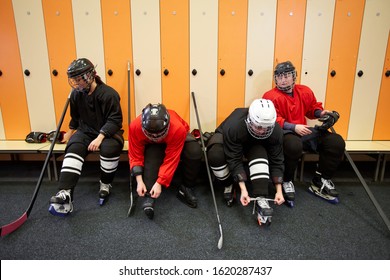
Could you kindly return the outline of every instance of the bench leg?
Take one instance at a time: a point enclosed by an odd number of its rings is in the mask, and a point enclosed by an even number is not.
[[[387,158],[387,154],[384,154],[382,162],[383,162],[382,165],[380,176],[380,182],[383,182],[384,178],[386,164]]]

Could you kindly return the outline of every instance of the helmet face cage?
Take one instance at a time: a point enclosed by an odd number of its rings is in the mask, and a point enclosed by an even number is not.
[[[96,75],[95,67],[92,62],[85,58],[80,58],[72,62],[68,68],[67,72],[68,78],[68,82],[71,87],[78,92],[89,93],[92,84]]]
[[[169,128],[170,122],[170,118],[169,114],[164,105],[160,104],[149,104],[142,110],[142,130],[144,134],[150,141],[155,142],[159,142],[167,136]]]
[[[84,74],[74,77],[68,78],[68,82],[71,87],[75,90],[79,92],[85,93],[89,93],[90,89],[95,77],[95,71],[93,70]]]
[[[254,138],[259,139],[265,139],[269,137],[272,133],[274,129],[276,120],[276,111],[273,104],[270,100],[262,99],[254,100],[249,108],[248,115],[245,121],[248,131]]]
[[[297,73],[293,64],[289,61],[281,63],[280,63],[275,67],[274,76],[274,80],[276,87],[280,90],[284,92],[290,92],[293,88],[295,84],[297,75]],[[287,80],[292,78],[291,84],[283,85],[280,83],[283,78]]]

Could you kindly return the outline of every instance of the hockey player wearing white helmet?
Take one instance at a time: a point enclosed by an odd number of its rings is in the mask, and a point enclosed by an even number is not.
[[[295,67],[289,60],[278,64],[275,68],[274,73],[275,88],[265,93],[262,97],[273,101],[277,112],[277,121],[284,131],[284,136],[283,145],[285,160],[285,168],[283,188],[286,199],[292,207],[295,199],[295,190],[293,181],[296,168],[303,151],[317,152],[319,156],[318,168],[312,180],[310,189],[313,193],[334,203],[338,202],[338,193],[331,179],[338,167],[342,159],[345,147],[345,143],[342,137],[335,133],[331,133],[327,130],[336,123],[339,117],[338,113],[334,111],[324,110],[321,102],[318,102],[314,94],[310,88],[304,85],[300,85],[296,84],[297,73]],[[323,122],[323,126],[311,127],[307,125],[307,119],[318,119]]]
[[[235,194],[235,186],[239,185],[240,193],[240,201],[243,206],[247,206],[250,202],[254,200],[258,215],[257,214],[259,224],[270,224],[273,211],[268,202],[270,200],[279,205],[284,202],[282,191],[282,187],[284,167],[283,162],[284,161],[282,148],[283,134],[280,127],[276,122],[276,112],[272,102],[264,99],[257,99],[252,102],[249,108],[237,108],[221,123],[208,143],[208,156],[210,168],[218,181],[224,189],[224,198],[227,205],[232,206]],[[275,187],[275,194],[271,199],[268,186],[270,178]],[[247,173],[249,167],[249,179]],[[248,163],[246,166],[246,159]]]

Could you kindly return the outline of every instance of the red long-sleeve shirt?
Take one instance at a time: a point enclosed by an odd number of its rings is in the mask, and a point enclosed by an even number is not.
[[[189,126],[174,110],[168,110],[170,117],[170,122],[167,136],[159,143],[166,143],[165,157],[159,170],[157,182],[166,187],[169,187],[176,169],[179,163],[182,150],[185,142],[186,136],[189,131]],[[152,143],[144,134],[142,130],[141,121],[142,116],[141,115],[132,121],[129,127],[129,146],[128,150],[130,169],[131,171],[134,166],[139,166],[144,167],[144,155],[145,145]]]
[[[277,121],[282,128],[284,127],[284,122],[286,121],[293,124],[307,124],[306,117],[310,119],[316,119],[315,112],[317,110],[323,110],[322,103],[317,101],[312,91],[309,87],[302,85],[295,85],[293,89],[293,95],[291,96],[281,91],[275,87],[271,90],[263,94],[263,98],[271,100],[274,104],[277,114]]]

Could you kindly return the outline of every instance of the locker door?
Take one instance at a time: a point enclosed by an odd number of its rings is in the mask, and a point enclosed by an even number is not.
[[[387,48],[382,75],[382,80],[379,94],[378,105],[376,113],[376,117],[373,138],[373,140],[390,140],[390,131],[389,127],[390,119],[388,111],[389,106],[390,102],[390,32],[389,34],[387,44]]]
[[[160,28],[159,5],[159,0],[131,0],[131,9],[133,53],[133,59],[134,61],[133,74],[135,70],[134,82],[135,90],[135,106],[136,115],[140,114],[143,108],[149,103],[162,103],[161,92],[161,76],[160,41]]]
[[[254,99],[261,98],[264,93],[272,88],[273,74],[273,63],[275,40],[276,16],[277,0],[267,1],[263,1],[249,0],[248,7],[248,31],[247,46],[246,69],[245,96],[245,106],[248,107]]]
[[[337,0],[335,10],[331,48],[329,64],[329,74],[327,84],[327,88],[325,104],[327,108],[340,112],[340,118],[335,126],[335,130],[346,139],[348,128],[352,98],[353,86],[355,75],[356,64],[364,5],[365,0]]]
[[[2,118],[1,122],[0,135],[0,139],[24,139],[27,134],[31,131],[24,81],[16,28],[13,8],[11,0],[0,1],[0,41],[3,42],[0,46],[0,109]]]
[[[302,56],[303,43],[304,41],[305,16],[306,10],[306,0],[279,0],[277,7],[276,37],[275,42],[275,57],[274,66],[279,63],[289,60],[293,63],[298,73],[297,83],[300,83]]]
[[[388,34],[390,27],[390,1],[376,0],[367,0],[365,5],[362,29],[358,57],[357,67],[356,71],[357,75],[355,79],[348,136],[348,140],[371,140],[373,135],[374,126],[383,69],[383,64],[386,52]]]
[[[47,44],[49,59],[50,71],[52,87],[52,93],[54,101],[56,120],[57,123],[62,114],[65,102],[72,88],[69,86],[66,72],[69,65],[76,57],[75,41],[74,34],[73,24],[72,5],[71,0],[43,0],[42,5],[44,16],[46,32]],[[62,125],[62,130],[67,131],[70,118],[69,109]]]
[[[132,58],[131,33],[130,4],[128,0],[120,0],[116,1],[106,0],[101,0],[102,9],[103,31],[104,47],[106,71],[105,72],[107,83],[117,91],[121,97],[121,105],[123,117],[123,127],[125,140],[128,136],[128,61],[131,65],[131,71],[133,65]],[[133,119],[135,115],[134,110],[134,98],[131,98],[131,110]],[[130,96],[133,96],[133,75],[129,75],[131,79],[130,83],[131,91]]]
[[[50,71],[46,38],[42,5],[40,0],[14,0],[13,5],[21,57],[23,69],[25,74],[24,79],[25,84],[30,122],[32,131],[38,131],[47,132],[56,128],[56,122],[50,75]]]
[[[332,26],[334,13],[335,1],[323,0],[307,0],[304,40],[303,52],[302,69],[300,74],[301,78],[300,83],[309,86],[313,91],[318,101],[324,103],[325,99],[327,79],[328,77],[328,65],[330,53],[332,30]],[[318,122],[315,120],[308,120],[308,125],[314,125]]]
[[[248,0],[219,0],[219,23],[218,46],[218,83],[217,126],[236,108],[244,106],[245,98],[245,73],[247,30]]]
[[[214,131],[216,127],[217,91],[217,75],[216,71],[217,67],[218,19],[218,0],[190,0],[190,75],[190,91],[195,93],[200,118],[203,131]],[[197,121],[193,107],[190,108],[190,124],[191,130],[198,127]]]
[[[160,2],[161,45],[162,87],[162,99],[164,104],[169,108],[173,109],[185,120],[189,123],[189,102],[190,98],[189,89],[189,76],[188,72],[189,66],[189,2],[181,0],[165,0]]]
[[[72,0],[73,13],[76,48],[77,57],[80,58],[84,57],[89,59],[96,67],[97,73],[105,83],[105,74],[104,76],[105,69],[103,45],[102,22],[100,1],[92,0]]]

